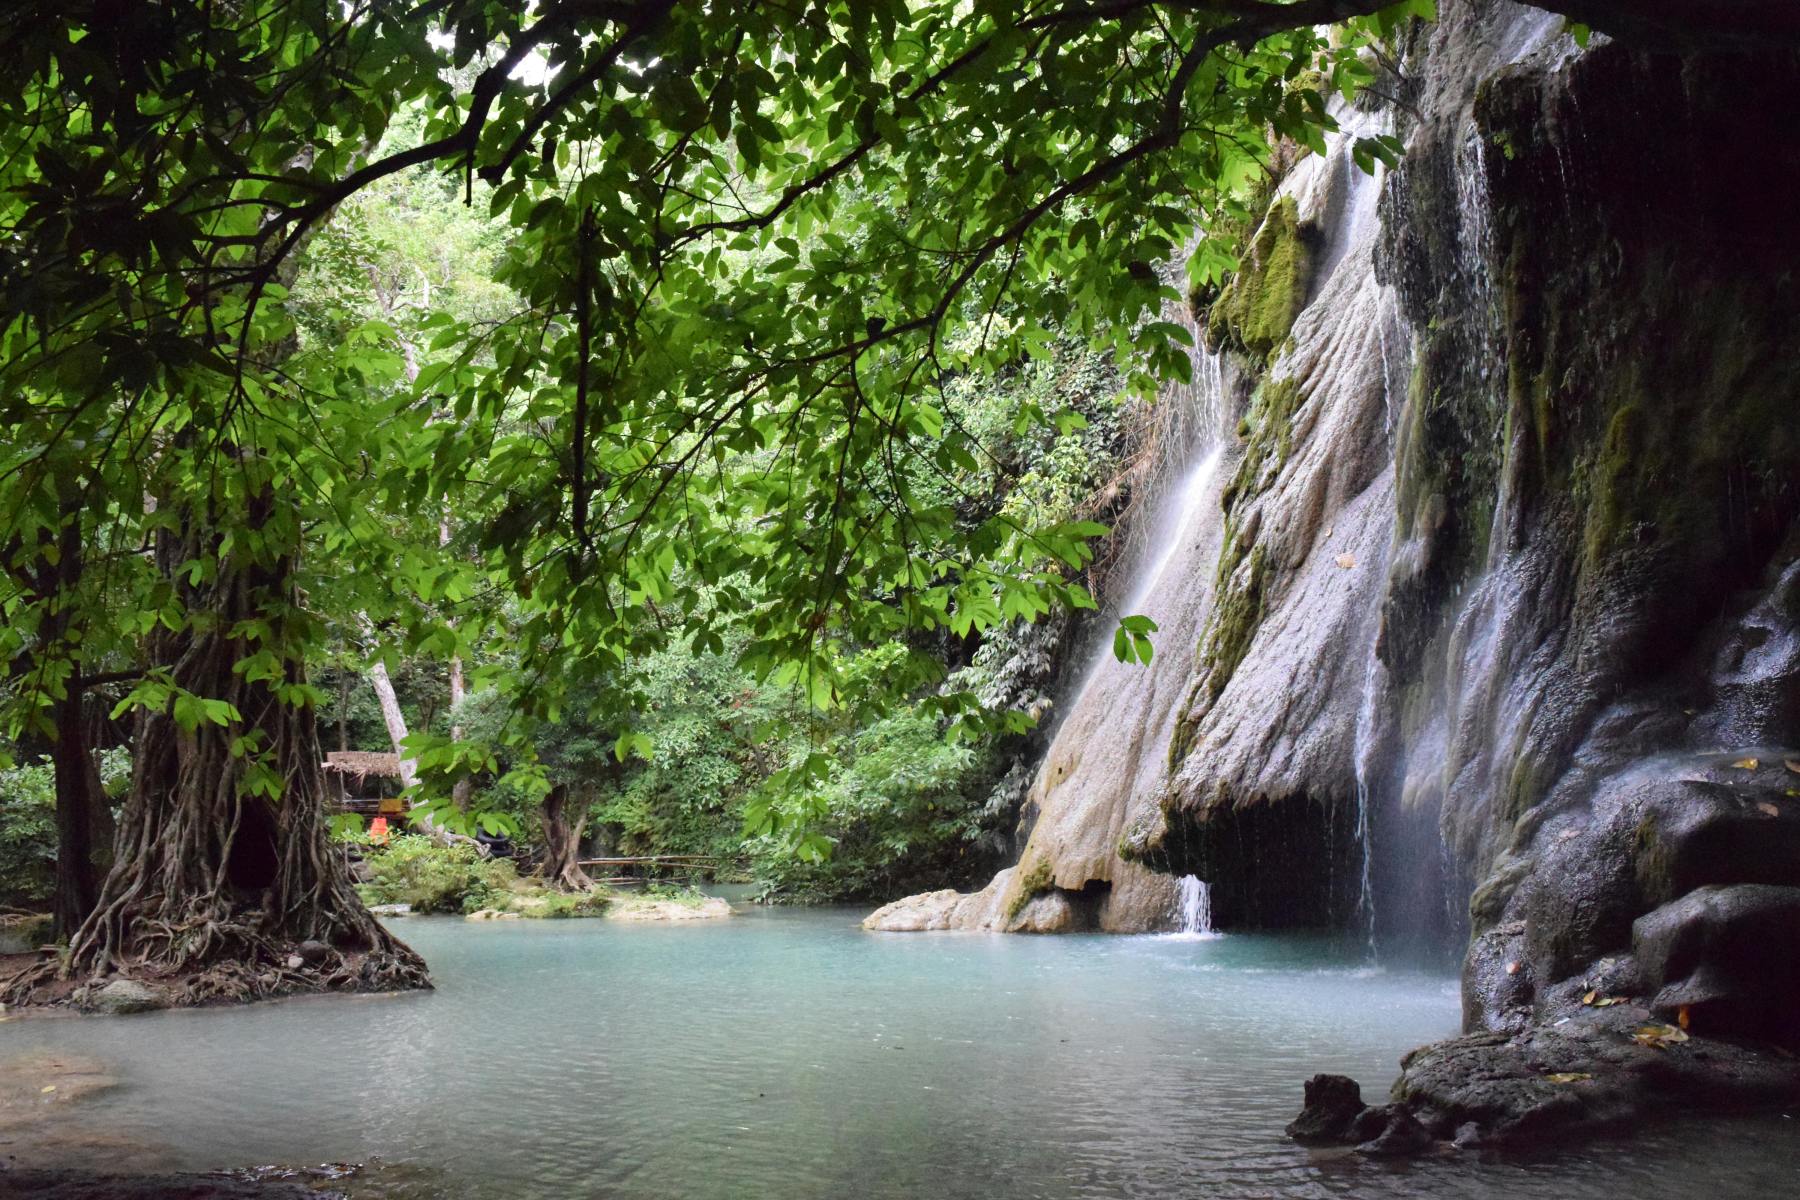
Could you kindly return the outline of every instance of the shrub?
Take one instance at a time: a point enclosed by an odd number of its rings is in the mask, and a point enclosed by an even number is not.
[[[672,881],[652,879],[646,882],[640,890],[640,895],[648,900],[673,902],[689,907],[698,907],[706,898],[705,894],[694,885]]]
[[[510,894],[516,871],[511,859],[481,859],[475,847],[466,843],[443,844],[423,835],[400,835],[383,848],[365,851],[365,861],[371,877],[358,888],[367,904],[407,904],[417,913],[446,912],[469,912],[492,906]]]
[[[53,769],[47,759],[0,771],[0,904],[22,908],[40,908],[49,902],[54,890],[57,846]]]
[[[540,902],[529,905],[515,905],[516,910],[525,916],[544,918],[559,918],[590,917],[602,915],[612,903],[612,896],[604,891],[597,890],[585,893],[546,892],[538,898]],[[504,903],[494,907],[506,907]]]
[[[975,874],[969,857],[982,833],[982,797],[991,781],[984,752],[968,744],[946,742],[934,718],[917,709],[907,709],[878,720],[833,745],[834,764],[814,803],[819,812],[813,825],[831,843],[829,855],[807,862],[773,838],[752,841],[759,899],[808,903],[882,899],[958,881]]]

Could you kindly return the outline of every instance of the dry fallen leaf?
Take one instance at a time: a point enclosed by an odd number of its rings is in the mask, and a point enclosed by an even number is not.
[[[1681,1005],[1678,1010],[1678,1024],[1679,1028],[1685,1031],[1690,1027],[1690,1009],[1688,1005]]]
[[[1780,812],[1779,808],[1771,802],[1764,801],[1757,804],[1757,808],[1766,815],[1772,817],[1779,816]]]
[[[1689,1041],[1689,1035],[1679,1027],[1663,1024],[1651,1024],[1639,1027],[1632,1035],[1633,1040],[1652,1048],[1663,1049],[1670,1045]]]
[[[1784,765],[1790,771],[1800,775],[1800,762],[1792,759],[1784,759]]]
[[[1354,567],[1356,562],[1354,555],[1348,553],[1344,553],[1336,556],[1335,563],[1341,568],[1348,569]]]
[[[48,1085],[40,1089],[40,1094],[47,1094],[55,1092],[57,1090],[56,1085]]]
[[[1593,1005],[1599,995],[1598,989],[1592,989],[1583,996],[1581,1001],[1583,1005]]]
[[[1568,1084],[1592,1079],[1593,1077],[1590,1073],[1576,1072],[1562,1072],[1548,1075],[1546,1079],[1552,1083],[1561,1084]]]
[[[1760,759],[1753,757],[1748,757],[1733,762],[1731,766],[1738,769],[1753,770],[1757,769],[1760,764]]]

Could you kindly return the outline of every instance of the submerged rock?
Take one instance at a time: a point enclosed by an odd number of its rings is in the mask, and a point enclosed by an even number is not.
[[[729,902],[719,897],[703,897],[698,901],[625,898],[616,900],[605,912],[605,920],[636,922],[664,921],[679,922],[725,918],[733,915],[733,910]]]
[[[77,1169],[0,1169],[0,1200],[164,1200],[344,1200],[343,1192],[318,1190],[295,1181],[237,1179],[221,1175],[187,1174],[127,1175],[105,1174]]]
[[[52,1052],[37,1052],[0,1060],[0,1129],[45,1118],[57,1109],[86,1100],[117,1085],[119,1080],[107,1063],[94,1057]]]

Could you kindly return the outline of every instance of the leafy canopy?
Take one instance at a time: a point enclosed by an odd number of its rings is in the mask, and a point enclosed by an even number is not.
[[[789,3],[244,0],[228,5],[35,2],[0,15],[0,229],[0,553],[6,657],[67,664],[43,677],[50,696],[115,638],[206,622],[137,550],[173,529],[206,531],[175,576],[204,582],[231,563],[294,575],[241,629],[241,671],[299,705],[319,697],[292,668],[357,613],[431,654],[481,657],[524,714],[554,718],[571,679],[610,679],[684,630],[702,652],[727,645],[708,613],[730,612],[745,628],[741,664],[831,705],[843,690],[844,648],[881,644],[907,628],[968,633],[1091,600],[1070,579],[1101,526],[1004,509],[972,527],[958,523],[959,483],[984,451],[944,399],[958,379],[1051,351],[1053,329],[1109,344],[1138,389],[1189,370],[1187,333],[1161,313],[1181,296],[1156,268],[1186,249],[1195,280],[1230,271],[1230,251],[1204,231],[1242,210],[1275,136],[1322,148],[1330,92],[1349,93],[1370,76],[1359,51],[1430,0],[1199,0],[1092,4],[1071,0],[805,0]],[[383,186],[429,196],[463,201],[505,227],[456,251],[491,259],[483,287],[421,289],[390,279],[385,312],[332,300],[325,228]],[[22,586],[74,522],[134,564],[95,588]],[[243,724],[246,716],[186,694],[154,664],[132,699],[195,723]],[[441,744],[423,757],[444,775],[493,768],[485,750]],[[48,612],[74,606],[104,635],[34,638]],[[915,655],[869,685],[917,686],[935,665]],[[947,696],[943,711],[973,719],[973,697]],[[1124,644],[1147,660],[1146,630],[1130,628]],[[451,512],[457,537],[428,537]]]

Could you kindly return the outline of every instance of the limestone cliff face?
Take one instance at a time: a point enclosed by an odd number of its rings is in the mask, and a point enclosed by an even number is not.
[[[1148,929],[1168,921],[1173,876],[1207,878],[1222,928],[1371,925],[1379,943],[1466,944],[1465,1001],[1471,1028],[1516,1029],[1566,1010],[1593,987],[1616,988],[1715,1029],[1800,1039],[1795,1005],[1776,998],[1800,973],[1792,936],[1748,972],[1744,946],[1800,923],[1800,715],[1800,225],[1790,219],[1800,154],[1783,118],[1800,64],[1792,54],[1681,57],[1597,40],[1580,51],[1551,15],[1496,0],[1445,0],[1439,22],[1415,33],[1384,103],[1342,115],[1349,132],[1394,131],[1408,151],[1390,177],[1356,172],[1344,145],[1300,161],[1282,183],[1236,281],[1197,318],[1228,353],[1220,390],[1227,427],[1201,516],[1186,523],[1142,606],[1162,625],[1152,672],[1101,664],[1068,710],[1031,790],[1036,822],[1019,864],[977,898],[942,897],[913,927]]]

